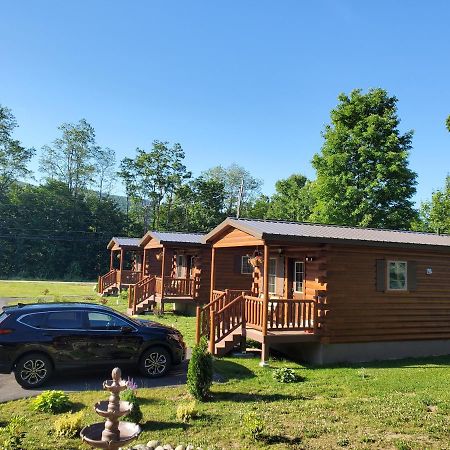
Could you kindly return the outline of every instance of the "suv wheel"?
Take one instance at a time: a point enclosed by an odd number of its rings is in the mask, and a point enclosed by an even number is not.
[[[149,377],[153,378],[160,377],[166,374],[170,367],[171,363],[171,359],[170,355],[167,350],[161,347],[153,347],[144,352],[141,358],[140,363],[140,370],[143,375]]]
[[[30,354],[23,357],[17,362],[14,372],[16,380],[23,388],[28,389],[43,386],[50,377],[53,370],[51,362],[49,358],[43,354],[33,353],[35,354]]]

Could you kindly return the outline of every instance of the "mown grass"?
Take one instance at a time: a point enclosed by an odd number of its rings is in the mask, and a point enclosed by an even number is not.
[[[450,382],[449,357],[415,361],[411,360],[359,367],[308,368],[287,361],[272,361],[269,368],[258,367],[258,358],[226,358],[215,361],[215,370],[222,381],[213,385],[213,400],[198,405],[200,417],[185,425],[176,420],[176,405],[189,400],[184,387],[142,389],[137,392],[143,402],[142,409],[144,414],[143,431],[138,443],[156,439],[170,443],[191,443],[210,449],[234,448],[285,449],[332,449],[336,448],[371,449],[449,449],[450,395],[448,388]],[[78,439],[57,438],[50,432],[55,416],[30,411],[30,400],[21,400],[0,405],[0,422],[6,422],[12,414],[21,414],[27,417],[27,448],[54,449],[76,449],[81,445]],[[92,409],[94,402],[107,397],[104,391],[69,394],[77,409],[85,410],[85,424],[99,421]],[[261,417],[264,427],[261,439],[255,442],[247,435],[243,435],[242,423],[243,415],[253,410]],[[306,381],[294,384],[280,384],[272,379],[273,368],[287,365],[296,370]]]
[[[40,281],[22,281],[0,280],[0,297],[30,298],[34,298],[42,296],[52,297],[55,296],[92,296],[94,292],[95,283],[75,282],[62,282]]]

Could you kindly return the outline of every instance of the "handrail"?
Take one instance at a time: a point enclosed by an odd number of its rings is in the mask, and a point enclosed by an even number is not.
[[[129,307],[131,303],[133,315],[136,313],[137,306],[155,294],[156,276],[147,276],[133,286],[130,286],[129,295]]]
[[[104,275],[103,276],[99,276],[98,281],[98,291],[101,295],[105,290],[114,285],[117,284],[117,269],[112,269]]]
[[[229,303],[228,303],[221,309],[217,311],[211,311],[210,349],[211,353],[214,353],[215,345],[242,325],[245,319],[244,316],[244,298],[242,294]]]
[[[196,286],[195,279],[187,277],[185,278],[179,278],[168,276],[164,276],[164,284],[161,277],[156,277],[156,293],[162,296],[167,297],[179,297],[186,296],[194,298],[196,294]]]
[[[201,336],[208,336],[210,327],[209,326],[210,311],[221,309],[225,303],[226,296],[225,292],[217,291],[212,292],[220,293],[218,297],[203,307],[197,306],[196,311],[196,343],[199,343]]]

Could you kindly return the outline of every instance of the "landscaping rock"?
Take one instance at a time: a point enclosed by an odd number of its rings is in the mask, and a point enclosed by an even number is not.
[[[173,450],[173,447],[169,444],[167,444],[163,446],[163,449],[166,450]]]
[[[194,446],[192,445],[188,445],[186,448],[186,450],[195,450]]]
[[[160,445],[160,446],[157,447],[153,450],[164,450],[164,447]]]
[[[186,446],[182,445],[178,445],[175,449],[176,450],[186,450]]]
[[[138,444],[134,446],[133,445],[132,450],[149,450],[149,447],[146,445],[142,444]]]
[[[148,446],[150,450],[154,450],[159,446],[161,445],[159,441],[155,440],[154,440],[147,442],[147,448]]]

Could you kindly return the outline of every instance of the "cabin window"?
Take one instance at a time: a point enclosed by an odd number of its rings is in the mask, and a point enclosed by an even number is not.
[[[303,293],[304,285],[304,262],[300,261],[295,261],[294,266],[294,292],[299,293]]]
[[[194,273],[194,269],[196,268],[196,256],[194,255],[190,257],[190,264],[189,273],[190,277],[192,277]]]
[[[253,267],[250,263],[249,261],[250,257],[248,256],[242,256],[241,261],[241,274],[252,274],[253,272]]]
[[[407,261],[388,261],[387,275],[388,277],[388,290],[407,290]]]
[[[176,277],[178,278],[182,278],[186,276],[186,256],[184,255],[177,255],[176,262]]]
[[[268,291],[271,295],[276,293],[276,281],[277,263],[277,259],[275,258],[271,258],[269,259],[268,278]]]

